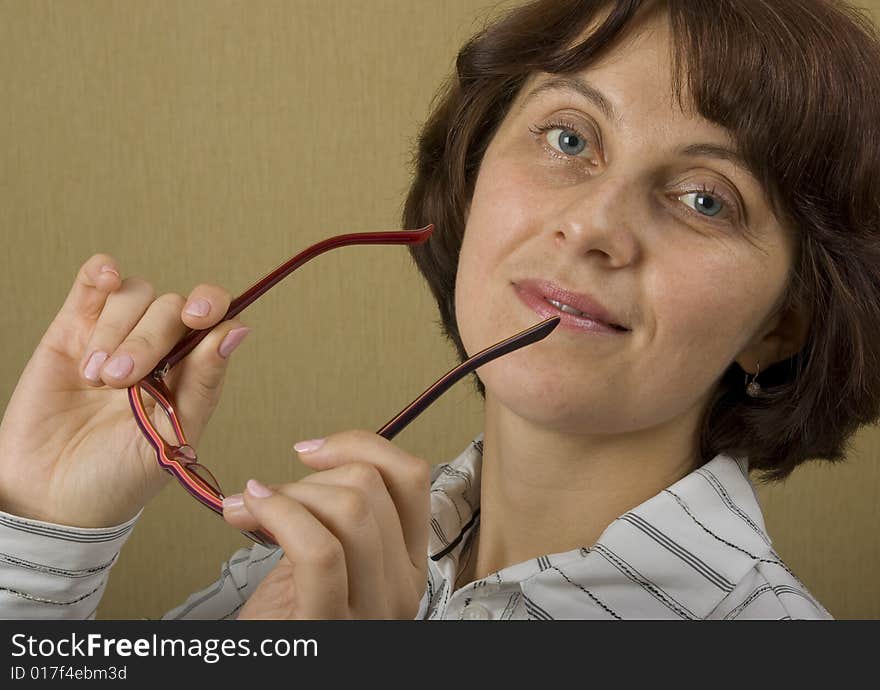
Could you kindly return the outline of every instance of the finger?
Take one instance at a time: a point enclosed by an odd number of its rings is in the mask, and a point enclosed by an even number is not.
[[[180,321],[179,314],[184,302],[182,296],[170,292],[152,300],[153,287],[139,278],[126,279],[123,288],[109,299],[95,329],[89,350],[108,352],[109,356],[99,370],[99,380],[114,388],[128,387],[151,372],[160,358],[169,351],[189,329]]]
[[[155,298],[155,291],[152,284],[140,278],[132,277],[124,280],[115,291],[107,296],[101,312],[92,328],[90,337],[82,354],[80,364],[80,371],[86,381],[92,386],[99,387],[104,385],[100,375],[101,369],[111,353],[115,352],[146,312]]]
[[[377,522],[381,539],[383,574],[380,584],[384,583],[384,588],[374,591],[374,599],[377,591],[387,591],[391,600],[395,600],[401,595],[405,595],[414,583],[423,584],[423,574],[426,564],[427,552],[422,552],[420,566],[415,572],[403,533],[400,516],[378,469],[369,463],[353,462],[323,471],[317,471],[300,480],[299,484],[314,484],[332,487],[340,487],[356,492],[365,498]]]
[[[218,325],[180,362],[171,370],[165,380],[170,390],[175,391],[176,410],[190,442],[194,444],[198,442],[201,431],[207,423],[220,401],[232,351],[242,343],[251,330],[236,318]]]
[[[373,511],[374,507],[369,498],[357,489],[330,484],[296,482],[278,486],[275,491],[300,503],[330,531],[342,545],[348,580],[348,601],[351,608],[357,611],[376,611],[377,597],[387,588],[383,543],[385,535]],[[398,537],[398,560],[406,558],[402,540]],[[290,560],[297,561],[285,551]],[[262,525],[272,531],[270,525]]]
[[[238,493],[225,496],[223,500],[223,517],[226,522],[240,531],[254,531],[260,528],[259,522],[253,517],[244,504],[244,497],[242,493]]]
[[[373,585],[368,585],[363,592],[352,580],[352,573],[360,573],[360,582],[365,582],[363,573],[375,565],[367,559],[376,560],[376,568],[381,561],[381,573],[375,582],[385,587],[372,590],[372,598],[380,590],[404,591],[411,582],[412,569],[397,510],[377,469],[365,463],[350,463],[333,469],[315,472],[296,483],[275,487],[275,490],[298,499],[322,521],[343,542],[349,573],[350,600],[353,608],[361,609],[363,598]],[[349,541],[342,536],[346,523],[355,522],[364,501],[369,506],[377,524],[381,544],[379,553],[362,554],[360,549],[349,547]],[[260,523],[246,508],[242,493],[224,498],[224,520],[240,531],[254,531],[260,528]],[[328,494],[321,494],[332,488],[342,489],[341,498]],[[361,503],[347,492],[356,492],[363,498]],[[340,514],[342,519],[334,519],[333,514]]]
[[[103,309],[108,295],[121,285],[118,263],[112,256],[103,253],[94,255],[84,262],[78,271],[71,288],[61,308],[47,330],[46,336],[54,347],[69,353],[73,359],[80,357],[84,338],[82,334],[90,331]],[[102,266],[112,267],[113,272],[102,272]]]
[[[221,286],[206,284],[200,284],[191,291],[181,316],[182,321],[192,329],[200,330],[211,327],[220,322],[229,309],[232,299],[231,294]]]
[[[425,568],[430,514],[430,466],[427,461],[413,456],[377,434],[362,430],[352,430],[328,436],[317,450],[299,453],[300,459],[313,469],[323,470],[354,462],[369,463],[377,468],[396,508],[409,555],[413,565],[421,570]]]
[[[303,618],[347,618],[349,602],[348,579],[345,549],[339,539],[306,507],[292,496],[268,489],[251,479],[244,494],[245,504],[248,510],[259,522],[261,526],[274,534],[287,559],[292,563],[296,590],[298,594],[298,614]]]
[[[190,330],[181,320],[180,314],[185,301],[182,296],[172,293],[167,293],[154,300],[137,323],[115,350],[111,350],[111,354],[101,369],[101,380],[113,387],[129,387],[150,373],[158,363]],[[198,399],[213,398],[221,381],[227,358],[221,356],[220,346],[224,337],[243,324],[232,320],[223,322],[216,332],[213,331],[200,342],[202,352],[217,350],[207,363],[204,355],[196,355],[194,350],[187,358],[187,366],[199,368],[207,364],[210,370],[201,372],[192,383],[203,388],[197,392]],[[127,363],[127,367],[114,371],[115,362]],[[182,376],[167,379],[169,387]]]
[[[204,337],[188,356],[170,372],[165,381],[170,388],[176,391],[177,410],[180,417],[189,419],[189,430],[199,430],[211,416],[221,396],[229,356],[240,345],[251,330],[238,320],[223,321],[229,309],[232,299],[231,294],[224,287],[202,283],[192,290],[181,314],[181,321],[193,330],[215,329],[208,335]],[[199,434],[195,434],[191,442],[196,442]]]
[[[108,254],[99,253],[90,257],[80,268],[69,293],[59,313],[67,317],[75,317],[95,320],[100,315],[108,294],[121,284],[118,263],[115,258]],[[113,271],[101,271],[104,266],[110,267]]]

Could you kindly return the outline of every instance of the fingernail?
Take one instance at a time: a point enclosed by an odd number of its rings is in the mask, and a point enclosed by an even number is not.
[[[268,497],[273,495],[273,491],[268,487],[264,485],[255,479],[249,479],[246,486],[248,493],[255,497],[262,498]]]
[[[241,508],[244,504],[244,499],[242,494],[235,494],[230,496],[226,496],[223,500],[223,507],[227,509]]]
[[[230,331],[224,339],[219,347],[218,351],[221,357],[228,358],[232,351],[237,348],[251,330],[250,328],[242,327]]]
[[[101,367],[109,355],[103,351],[94,351],[91,355],[84,370],[84,376],[89,380],[95,382],[99,381],[99,372]]]
[[[210,310],[210,304],[207,300],[199,298],[193,301],[188,304],[185,311],[186,314],[194,316],[206,316]]]
[[[127,354],[115,357],[109,362],[104,369],[104,373],[114,378],[123,378],[129,374],[132,371],[134,364],[132,357]]]
[[[301,441],[294,444],[294,450],[300,453],[306,453],[314,451],[320,448],[324,444],[325,440],[323,437],[319,439],[313,439]]]
[[[118,272],[113,266],[109,265],[104,265],[101,269],[101,273],[108,272],[114,274],[118,277],[119,277],[119,273]]]

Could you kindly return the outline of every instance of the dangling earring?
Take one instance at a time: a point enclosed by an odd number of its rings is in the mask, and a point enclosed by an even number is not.
[[[748,382],[748,375],[746,372],[746,393],[751,397],[759,397],[761,394],[761,388],[760,384],[756,381],[757,377],[760,372],[760,365],[758,362],[757,367],[757,371],[751,383]]]

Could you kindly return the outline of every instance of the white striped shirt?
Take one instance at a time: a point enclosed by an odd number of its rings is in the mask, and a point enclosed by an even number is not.
[[[830,615],[774,552],[748,472],[746,460],[722,454],[612,522],[593,545],[515,564],[454,590],[454,584],[478,529],[482,446],[482,433],[453,461],[433,468],[427,586],[416,619],[832,619]],[[94,529],[72,528],[24,519],[0,512],[0,618],[94,618],[111,568],[139,516],[116,528]],[[222,566],[220,579],[164,615],[163,619],[233,619],[256,587],[281,558],[282,550],[255,545],[238,550]]]

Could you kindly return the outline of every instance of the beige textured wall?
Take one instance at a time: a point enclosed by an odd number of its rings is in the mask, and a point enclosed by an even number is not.
[[[117,256],[125,274],[152,280],[158,291],[188,292],[199,282],[221,283],[235,294],[307,245],[336,233],[396,228],[409,178],[408,151],[438,86],[451,69],[458,46],[492,13],[511,4],[471,0],[0,0],[0,203],[5,251],[0,258],[2,296],[0,398],[4,407],[24,364],[65,297],[78,265],[97,250]],[[241,316],[255,331],[233,357],[223,401],[198,450],[229,490],[254,475],[269,481],[292,481],[308,472],[289,452],[293,442],[350,428],[376,429],[455,362],[452,350],[439,335],[434,306],[402,247],[351,247],[321,257],[278,286]],[[769,529],[782,556],[836,617],[880,618],[877,492],[880,487],[880,433],[868,429],[859,435],[851,462],[843,467],[805,466],[782,487],[759,490]],[[157,617],[218,577],[221,562],[245,540],[172,484],[147,509],[116,567],[98,614],[101,618]],[[482,410],[468,383],[460,383],[395,440],[404,448],[435,463],[451,459],[482,426]]]

